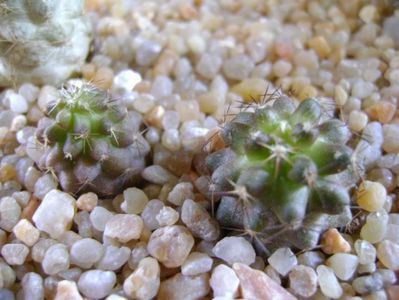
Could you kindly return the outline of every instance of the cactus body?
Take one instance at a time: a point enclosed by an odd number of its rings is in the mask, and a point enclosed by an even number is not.
[[[48,117],[41,119],[36,130],[36,137],[38,141],[44,148],[43,156],[36,162],[40,168],[55,173],[64,191],[75,193],[93,191],[102,196],[114,195],[120,192],[126,187],[136,184],[140,179],[140,174],[145,166],[145,158],[150,149],[149,144],[141,135],[142,118],[139,113],[127,110],[119,101],[111,99],[108,93],[90,85],[85,84],[81,87],[71,86],[61,92],[61,97],[55,102],[50,104],[48,108]]]
[[[70,76],[73,72],[78,70],[88,54],[90,39],[90,25],[87,19],[82,16],[84,5],[84,0],[0,0],[0,86],[7,86],[18,85],[24,82],[31,82],[39,85],[48,84],[58,85]]]
[[[243,111],[236,115],[232,121],[226,124],[220,133],[227,147],[207,155],[206,162],[210,172],[207,180],[212,183],[212,191],[207,193],[208,197],[221,198],[215,216],[225,228],[237,228],[245,231],[256,241],[259,247],[267,252],[281,246],[293,246],[300,249],[316,246],[321,232],[327,228],[342,226],[351,220],[351,213],[349,207],[350,199],[347,188],[335,180],[333,176],[349,168],[353,150],[346,145],[351,133],[344,123],[323,113],[323,109],[316,99],[307,99],[296,106],[290,98],[283,96],[275,101],[273,105],[259,105],[252,111]],[[205,175],[198,179],[198,184],[205,181]]]

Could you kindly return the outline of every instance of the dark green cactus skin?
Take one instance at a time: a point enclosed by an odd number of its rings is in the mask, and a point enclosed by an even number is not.
[[[41,169],[52,172],[56,175],[63,190],[75,194],[90,191],[96,192],[100,196],[112,196],[122,191],[125,187],[135,185],[140,179],[140,174],[145,166],[145,158],[151,148],[146,140],[141,136],[142,118],[139,113],[127,110],[119,101],[111,99],[108,93],[88,84],[85,84],[81,87],[72,86],[61,91],[61,97],[55,102],[50,104],[47,111],[48,117],[41,119],[36,132],[36,137],[44,147],[44,153],[37,163]]]
[[[333,175],[347,170],[351,163],[352,149],[345,145],[351,136],[350,131],[344,123],[325,114],[319,102],[314,99],[307,99],[296,106],[290,98],[283,96],[275,101],[273,105],[259,105],[252,111],[243,111],[236,115],[232,121],[226,124],[220,133],[227,147],[207,155],[206,164],[210,172],[207,180],[211,183],[212,191],[207,193],[207,197],[219,198],[220,202],[215,215],[223,227],[240,229],[251,236],[260,250],[267,252],[281,246],[293,246],[300,249],[315,247],[318,242],[320,233],[327,228],[343,226],[352,219],[349,207],[350,199],[347,188],[333,180]],[[197,186],[205,181],[206,175],[197,179]]]

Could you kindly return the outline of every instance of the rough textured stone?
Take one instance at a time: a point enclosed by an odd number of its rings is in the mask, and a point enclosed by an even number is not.
[[[67,231],[72,222],[75,211],[76,203],[75,199],[70,195],[64,192],[57,190],[52,190],[45,196],[40,205],[34,214],[32,218],[36,225],[38,229],[47,233],[53,238],[56,239],[63,233]]]
[[[174,276],[166,280],[162,281],[160,287],[159,292],[157,298],[159,300],[189,300],[200,299],[208,294],[210,290],[209,283],[209,274],[203,274],[196,276],[185,276],[179,273]]]
[[[215,256],[225,261],[231,265],[234,263],[241,263],[249,265],[255,262],[256,253],[251,244],[247,240],[242,237],[225,237],[216,244],[213,249],[213,252]]]
[[[150,257],[146,257],[139,262],[138,266],[135,270],[129,277],[125,279],[123,286],[124,293],[129,297],[134,299],[145,300],[149,300],[153,298],[157,295],[160,284],[160,268],[157,260]]]
[[[132,214],[117,214],[110,218],[106,224],[104,232],[104,236],[110,237],[115,239],[123,243],[125,243],[131,240],[139,238],[143,229],[144,225],[142,220],[139,216]]]
[[[220,233],[220,229],[218,224],[216,220],[211,217],[204,207],[190,199],[184,201],[182,208],[181,217],[182,220],[190,230],[194,236],[202,239],[208,241],[213,241],[217,239]]]
[[[58,283],[57,286],[56,294],[54,300],[83,300],[83,299],[78,290],[76,283],[72,281],[63,280]]]
[[[148,244],[147,248],[149,253],[159,261],[167,267],[172,268],[181,266],[184,262],[189,254],[194,244],[194,239],[189,231],[184,227],[180,225],[173,225],[160,228],[154,231],[151,235]]]
[[[109,295],[116,282],[116,276],[114,272],[108,271],[95,270],[91,270],[83,273],[80,277],[78,283],[78,287],[82,294],[87,297],[96,299],[100,299],[105,297]]]
[[[210,285],[212,289],[214,297],[219,297],[234,298],[238,296],[239,280],[236,274],[233,269],[223,264],[221,264],[213,269],[212,274],[210,280]]]
[[[293,300],[298,299],[279,285],[263,272],[251,268],[244,264],[240,263],[233,264],[233,268],[237,275],[240,281],[241,294],[243,298],[248,299],[280,300]]]

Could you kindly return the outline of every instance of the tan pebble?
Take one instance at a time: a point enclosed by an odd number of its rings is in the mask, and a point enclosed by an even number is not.
[[[379,18],[379,14],[376,6],[372,5],[367,5],[363,7],[362,8],[359,13],[359,17],[363,22],[368,23],[372,23],[378,20]]]
[[[253,269],[244,264],[238,263],[234,263],[233,268],[240,282],[241,293],[244,299],[258,299],[271,300],[275,299],[286,300],[296,300],[297,298],[287,291],[280,285],[278,284],[265,273],[261,271]]]
[[[315,36],[308,41],[308,46],[316,51],[316,52],[320,58],[326,58],[331,52],[331,48],[326,39],[322,36]]]
[[[94,77],[96,73],[96,68],[94,64],[89,63],[82,66],[81,71],[84,79],[88,81],[91,81]]]
[[[21,219],[13,228],[13,232],[18,239],[28,246],[33,246],[38,240],[40,235],[40,231],[32,225],[32,223],[25,219]]]
[[[388,295],[388,299],[391,300],[395,300],[399,299],[399,285],[394,285],[386,288],[386,291]]]
[[[13,180],[15,179],[17,174],[16,171],[15,167],[13,165],[6,163],[0,167],[0,182],[4,182],[8,181]]]
[[[23,209],[21,213],[21,217],[22,219],[26,219],[30,221],[32,221],[32,217],[35,212],[40,204],[39,200],[35,197],[31,197],[31,198],[27,205]]]
[[[210,152],[210,153],[224,148],[225,146],[224,140],[223,139],[219,128],[212,128],[207,134],[205,138],[205,139],[207,142],[206,146],[206,150]]]
[[[173,69],[179,57],[176,52],[170,49],[165,49],[160,55],[157,60],[153,69],[153,75],[154,77],[162,75],[169,76]]]
[[[357,132],[359,132],[363,130],[367,124],[368,120],[368,116],[364,112],[360,111],[353,110],[349,115],[348,124],[349,128],[354,131]]]
[[[196,8],[192,5],[189,3],[182,3],[178,8],[180,15],[181,16],[183,20],[190,20],[196,17],[198,13]]]
[[[158,105],[153,108],[147,113],[145,114],[144,119],[147,123],[149,125],[153,126],[157,128],[162,129],[162,120],[165,113],[165,109],[162,106]]]
[[[333,254],[341,252],[346,253],[350,252],[351,248],[350,244],[346,241],[338,231],[336,228],[331,228],[326,231],[322,236],[321,240],[322,250],[327,254]]]
[[[114,74],[112,70],[113,69],[111,69],[107,67],[100,67],[96,72],[92,81],[94,85],[95,85],[100,88],[105,90],[110,88],[112,86]]]
[[[337,105],[339,106],[343,106],[346,102],[348,98],[348,94],[347,93],[343,87],[339,85],[336,85],[334,89],[334,99]]]
[[[394,116],[396,111],[396,106],[393,104],[389,102],[385,101],[379,101],[365,110],[368,114],[371,120],[373,120],[378,121],[384,124],[390,122]]]
[[[93,210],[96,206],[98,202],[98,196],[94,193],[91,192],[83,194],[78,198],[76,205],[77,204],[78,209],[89,212]]]
[[[83,300],[83,299],[79,293],[76,283],[72,281],[63,280],[59,282],[58,282],[57,286],[56,293],[54,300]]]
[[[274,45],[274,51],[278,57],[283,58],[289,60],[291,60],[293,56],[294,50],[293,52],[293,47],[289,44],[285,42],[276,42]]]
[[[233,86],[232,85],[231,91],[239,95],[247,102],[258,101],[262,100],[262,96],[263,96],[267,88],[268,84],[266,80],[261,78],[248,78]]]
[[[356,194],[357,203],[361,208],[370,212],[374,212],[382,209],[386,201],[387,193],[386,189],[381,183],[366,180],[361,183],[358,190]]]
[[[200,108],[201,111],[207,114],[212,114],[216,112],[218,110],[219,106],[222,106],[224,101],[223,102],[224,99],[216,92],[211,91],[201,95],[198,97],[198,101]]]
[[[315,97],[317,96],[318,92],[316,88],[310,85],[306,85],[299,91],[298,96],[299,100],[302,101],[308,98]]]
[[[139,93],[149,93],[151,89],[151,84],[148,80],[144,80],[140,82],[134,87],[134,91],[135,91]]]
[[[180,116],[181,122],[196,120],[200,119],[200,110],[198,102],[194,100],[187,100],[183,101],[180,101],[176,103],[174,109],[178,112]]]

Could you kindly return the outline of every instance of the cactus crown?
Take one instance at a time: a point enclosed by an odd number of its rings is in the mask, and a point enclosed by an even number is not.
[[[344,123],[324,112],[322,107],[316,99],[310,98],[302,101],[297,108],[289,97],[281,96],[271,105],[256,105],[254,111],[245,110],[236,115],[220,132],[226,147],[207,156],[206,163],[211,173],[211,179],[214,195],[222,195],[216,215],[221,224],[229,228],[243,228],[250,232],[258,232],[263,245],[269,245],[269,249],[275,246],[292,245],[302,249],[316,245],[321,230],[333,226],[341,226],[350,220],[349,203],[350,199],[347,189],[334,179],[333,175],[348,169],[352,154],[352,149],[346,145],[350,137],[350,131]]]
[[[43,169],[55,171],[63,189],[74,193],[90,190],[103,195],[109,195],[120,192],[122,188],[129,184],[134,184],[137,180],[141,171],[144,167],[145,157],[149,150],[149,146],[145,139],[140,135],[142,120],[141,115],[132,111],[128,111],[118,100],[112,99],[108,93],[88,84],[80,86],[72,86],[61,91],[60,98],[50,104],[48,108],[48,118],[44,118],[39,122],[36,137],[45,146],[45,151],[38,164]]]

